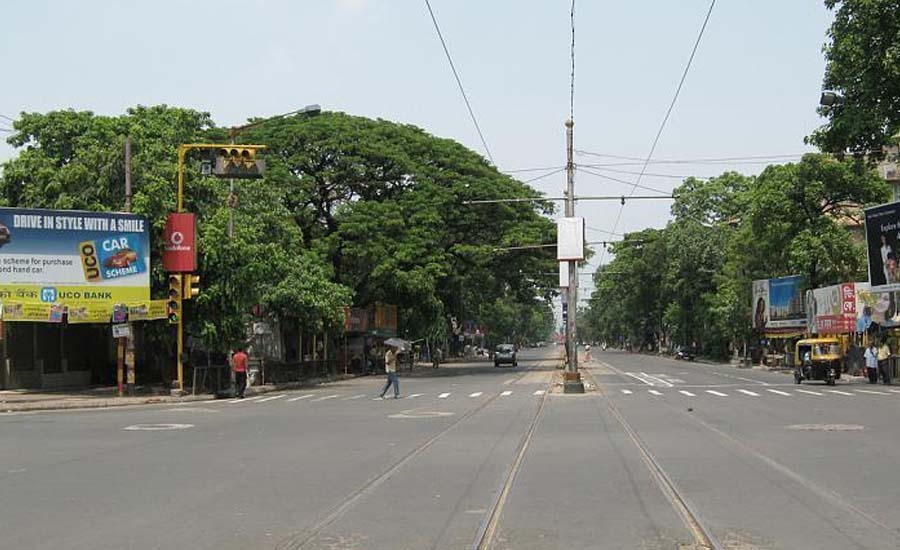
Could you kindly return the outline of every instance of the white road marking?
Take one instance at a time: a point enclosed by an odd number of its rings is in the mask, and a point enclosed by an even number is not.
[[[859,390],[854,390],[859,393],[863,393],[875,395],[890,395],[889,393],[880,391],[876,391],[857,389]]]
[[[626,395],[629,395],[633,393],[631,390],[623,389],[622,388],[622,393]]]
[[[706,390],[706,393],[708,393],[719,396],[724,397],[728,396],[728,394],[712,390]]]
[[[438,397],[438,398],[443,399],[448,397],[452,394],[449,392],[445,392],[447,393],[441,393]]]
[[[508,390],[506,391],[504,391],[499,395],[503,396],[507,396],[512,394],[513,392]]]
[[[819,392],[810,391],[801,389],[797,389],[796,391],[802,393],[812,395],[821,396],[825,394],[823,394]]]
[[[424,395],[420,393],[416,393],[408,396],[408,398],[413,398],[418,397]]]
[[[293,402],[308,398],[313,397],[314,394],[307,394],[299,396],[287,400],[290,402]]]
[[[356,400],[365,397],[365,394],[361,394],[350,397],[343,399],[345,400]]]
[[[781,391],[779,390],[767,389],[767,391],[772,393],[784,396],[790,396],[791,394],[787,392]]]
[[[545,392],[545,390],[538,390],[534,392],[533,395],[538,396],[543,395]]]
[[[513,379],[509,379],[503,382],[503,385],[509,385],[515,382],[516,380],[516,378],[511,378]]]
[[[836,390],[825,390],[825,391],[836,394],[848,396],[853,396],[854,394],[847,392]]]
[[[228,402],[231,403],[245,403],[258,401],[266,397],[265,396],[265,395],[261,396],[253,397],[252,398],[236,399]]]
[[[758,397],[760,395],[759,394],[748,390],[742,389],[738,389],[737,391],[742,393],[746,395]]]
[[[484,394],[482,393],[484,392],[475,392],[471,394],[470,393],[469,397],[478,397]]]
[[[286,394],[280,394],[282,395],[278,395],[264,398],[257,401],[259,403],[276,400],[281,398],[286,397]]]
[[[339,396],[340,395],[336,394],[334,395],[330,395],[321,397],[314,400],[311,402],[318,402],[322,401],[339,397]]]
[[[697,395],[695,394],[684,390],[680,390],[679,393],[690,397],[694,397]]]
[[[644,372],[639,373],[648,378],[652,382],[651,385],[659,385],[663,387],[673,387],[673,384],[667,381],[652,375],[650,375]]]
[[[648,390],[649,393],[653,395],[660,396],[664,395],[660,392],[656,390]]]
[[[636,379],[645,384],[651,386],[655,386],[654,382],[650,380],[647,376],[642,373],[637,373],[627,372],[623,374],[631,377]]]
[[[892,389],[887,390],[892,393],[900,393],[900,390]]]

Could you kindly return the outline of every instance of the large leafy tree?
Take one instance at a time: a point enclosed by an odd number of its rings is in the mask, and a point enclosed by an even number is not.
[[[840,93],[846,99],[843,104],[820,108],[820,113],[828,118],[828,123],[813,134],[809,139],[824,151],[880,152],[882,146],[900,130],[900,0],[825,0],[825,5],[834,12],[835,17],[829,32],[829,41],[824,48],[827,64],[822,88]]]
[[[451,140],[437,138],[416,127],[336,113],[326,113],[314,118],[294,117],[269,122],[248,133],[246,139],[267,144],[270,169],[269,180],[283,192],[282,201],[304,236],[304,245],[329,259],[337,281],[353,289],[357,305],[364,306],[379,301],[400,305],[402,329],[411,336],[439,333],[448,313],[464,319],[477,319],[481,304],[509,296],[522,304],[548,292],[556,266],[551,249],[498,253],[496,247],[554,242],[555,226],[542,214],[551,212],[547,204],[466,204],[475,198],[536,197],[536,191],[497,171],[478,155]]]

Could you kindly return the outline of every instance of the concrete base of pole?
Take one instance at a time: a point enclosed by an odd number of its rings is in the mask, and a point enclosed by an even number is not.
[[[583,394],[586,391],[579,372],[565,372],[564,378],[563,393]]]

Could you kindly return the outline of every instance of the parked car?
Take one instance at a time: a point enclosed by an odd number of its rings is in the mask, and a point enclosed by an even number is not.
[[[695,357],[695,353],[693,348],[689,346],[682,346],[676,351],[675,355],[675,359],[691,361],[694,361]]]
[[[494,366],[499,367],[502,365],[507,364],[513,367],[517,367],[517,354],[515,346],[512,344],[500,344],[495,348],[494,359]]]

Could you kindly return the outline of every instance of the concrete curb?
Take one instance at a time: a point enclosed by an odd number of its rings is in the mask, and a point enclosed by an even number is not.
[[[5,402],[0,397],[0,413],[38,411],[89,409],[133,406],[159,404],[173,404],[215,400],[216,396],[212,394],[200,394],[196,395],[175,396],[159,395],[136,397],[86,398],[82,400],[74,399],[66,399],[23,402],[21,403]],[[333,378],[320,378],[297,382],[292,382],[276,385],[259,386],[248,388],[247,395],[260,395],[278,391],[311,387],[357,378],[363,375],[340,375]]]

